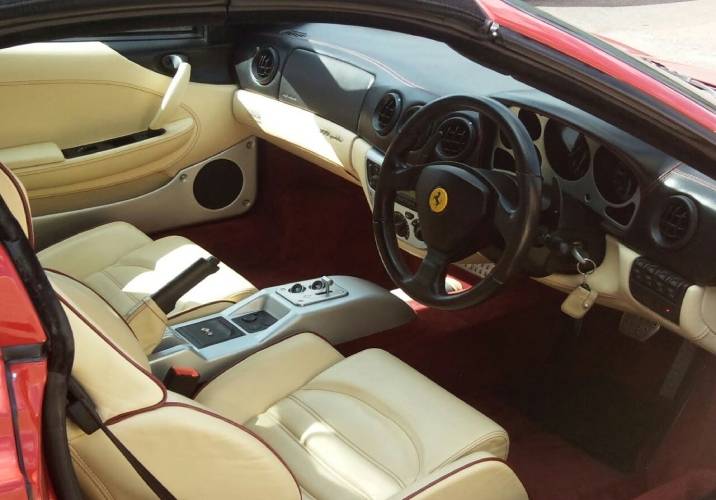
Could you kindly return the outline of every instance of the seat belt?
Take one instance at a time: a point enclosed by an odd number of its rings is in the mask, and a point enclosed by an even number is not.
[[[68,385],[68,395],[67,414],[71,420],[87,434],[91,435],[100,428],[147,485],[157,496],[161,500],[178,500],[175,496],[130,452],[108,428],[103,421],[90,397],[74,377],[70,377]]]

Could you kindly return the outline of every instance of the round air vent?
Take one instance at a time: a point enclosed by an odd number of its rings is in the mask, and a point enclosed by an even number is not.
[[[270,48],[263,48],[257,52],[252,61],[252,75],[256,82],[262,85],[267,85],[274,79],[278,71],[279,63],[279,56],[275,49],[268,47]]]
[[[660,209],[656,212],[656,216],[652,226],[652,234],[656,243],[665,248],[672,250],[680,249],[689,243],[695,232],[698,222],[698,214],[697,207],[693,200],[683,195],[676,195],[667,199]]]
[[[373,126],[375,130],[379,135],[384,136],[390,133],[398,122],[402,107],[402,100],[399,94],[391,92],[384,95],[379,102],[375,109],[373,117]]]
[[[444,121],[439,127],[439,132],[442,133],[442,137],[438,144],[436,149],[437,153],[442,159],[449,160],[460,160],[469,154],[472,150],[476,141],[475,127],[471,121],[462,117],[453,117]]]

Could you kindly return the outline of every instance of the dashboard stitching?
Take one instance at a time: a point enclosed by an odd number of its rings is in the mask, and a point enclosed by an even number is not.
[[[693,181],[709,189],[716,191],[716,185],[709,183],[706,181],[687,173],[680,171],[675,171],[674,173],[688,179]]]
[[[651,183],[645,191],[643,196],[647,196],[651,192],[671,174],[676,170],[678,170],[683,164],[683,162],[678,162],[661,175],[655,181]]]

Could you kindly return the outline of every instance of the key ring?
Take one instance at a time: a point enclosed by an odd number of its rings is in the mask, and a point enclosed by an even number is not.
[[[590,275],[594,273],[597,267],[596,263],[592,260],[590,259],[585,259],[584,263],[580,262],[577,263],[576,268],[579,274],[585,277],[585,278]],[[592,266],[591,270],[587,271],[586,272],[581,269],[582,264],[586,264],[588,263],[592,265]]]

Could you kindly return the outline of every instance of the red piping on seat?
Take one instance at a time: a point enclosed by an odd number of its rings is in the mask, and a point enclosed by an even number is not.
[[[58,294],[58,299],[75,314],[113,349],[138,370],[144,374],[158,386],[162,392],[162,397],[160,401],[154,405],[115,416],[104,422],[108,425],[113,421],[124,416],[139,413],[159,407],[166,402],[167,396],[167,390],[163,385],[154,375],[147,371],[128,356],[95,327],[90,321],[75,308],[64,298]]]
[[[471,467],[487,462],[491,462],[493,461],[502,463],[511,470],[512,470],[507,462],[497,457],[489,457],[476,460],[458,468],[439,478],[406,497],[402,500],[411,500],[434,486],[456,474]]]
[[[34,248],[34,228],[28,199],[23,190],[23,187],[16,176],[12,173],[8,167],[0,163],[0,170],[8,177],[15,187],[22,201],[23,206],[26,218],[26,223],[28,231],[28,239],[32,248]]]

